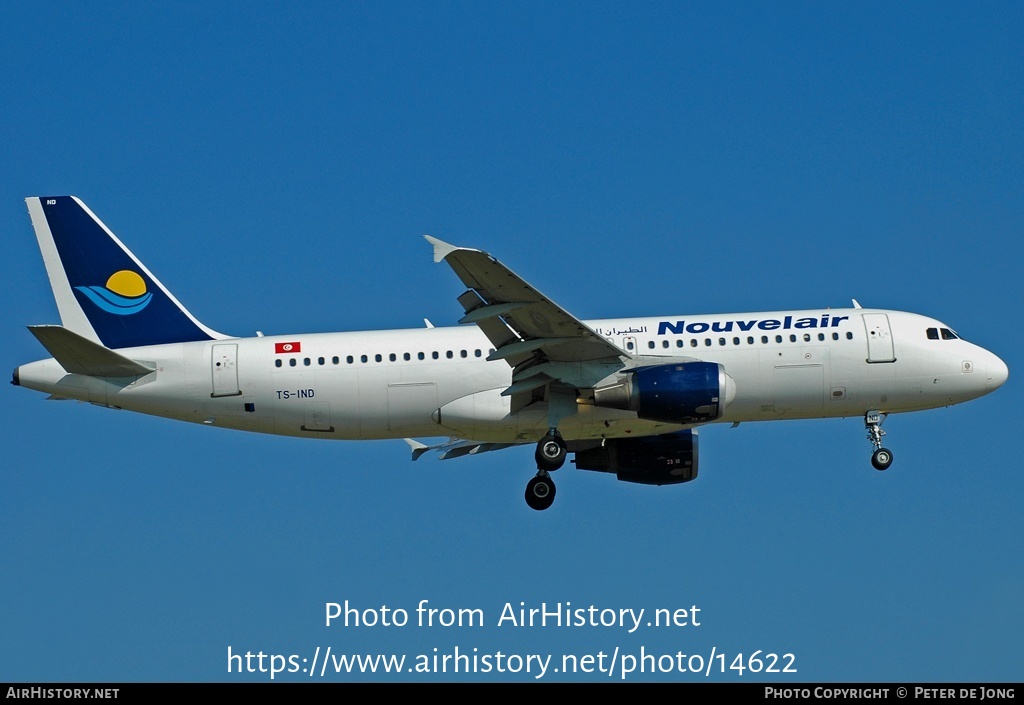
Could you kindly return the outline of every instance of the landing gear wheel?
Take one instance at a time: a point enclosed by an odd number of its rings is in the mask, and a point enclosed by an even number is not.
[[[566,446],[560,435],[550,433],[539,441],[535,454],[535,459],[539,470],[544,471],[553,471],[558,469],[564,464],[566,457]]]
[[[875,448],[871,458],[871,462],[874,468],[879,471],[884,471],[892,464],[893,456],[891,451],[882,447],[882,437],[886,435],[885,431],[880,428],[888,414],[873,410],[865,413],[865,423],[868,439]]]
[[[554,484],[548,476],[544,475],[538,475],[531,479],[528,484],[526,489],[525,496],[526,501],[529,507],[535,510],[544,510],[550,507],[554,501],[556,489]]]
[[[879,471],[884,471],[893,463],[893,457],[892,452],[885,448],[879,448],[872,454],[871,461],[874,468]]]

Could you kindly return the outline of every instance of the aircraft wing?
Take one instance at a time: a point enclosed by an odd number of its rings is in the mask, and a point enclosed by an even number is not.
[[[410,446],[412,454],[411,458],[414,462],[425,453],[429,451],[441,451],[438,458],[443,460],[497,450],[520,445],[516,443],[506,443],[478,442],[453,438],[445,443],[433,445],[427,445],[406,437],[405,442]]]
[[[432,237],[424,236],[434,246],[434,262],[446,262],[469,290],[457,298],[465,312],[459,324],[476,324],[495,347],[488,360],[505,360],[513,369],[513,384],[502,393],[513,398],[513,412],[530,403],[550,382],[579,387],[601,378],[633,356],[599,334],[537,290],[491,255],[479,250],[454,246]]]
[[[513,366],[539,352],[550,362],[580,362],[628,358],[629,354],[596,332],[541,293],[489,254],[478,250],[453,246],[430,236],[425,237],[434,247],[435,262],[445,261],[470,290],[458,298],[467,314],[458,323],[476,323],[494,344],[495,350],[489,359],[505,359]],[[495,322],[503,323],[500,327],[488,325]]]

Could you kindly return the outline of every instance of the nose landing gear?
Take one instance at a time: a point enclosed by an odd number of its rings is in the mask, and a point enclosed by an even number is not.
[[[865,425],[867,429],[867,438],[872,443],[875,448],[871,458],[872,465],[876,470],[883,471],[889,468],[893,461],[893,455],[891,451],[882,447],[882,437],[886,435],[881,426],[888,415],[877,411],[870,411],[865,414]]]

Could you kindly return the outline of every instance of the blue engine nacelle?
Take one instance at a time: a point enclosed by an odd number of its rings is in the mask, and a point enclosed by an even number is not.
[[[735,385],[721,364],[699,361],[634,368],[616,383],[595,390],[594,399],[595,406],[622,409],[636,412],[641,419],[680,424],[705,423],[718,419],[735,396]]]
[[[615,473],[620,481],[654,485],[678,484],[695,479],[698,471],[698,439],[695,431],[687,430],[676,433],[649,437],[608,439],[600,446],[576,452],[574,462],[577,468],[581,469]]]

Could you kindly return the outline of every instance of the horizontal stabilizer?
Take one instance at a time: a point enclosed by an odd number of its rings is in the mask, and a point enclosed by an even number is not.
[[[146,375],[154,370],[107,348],[61,326],[52,325],[28,326],[30,331],[68,373],[86,375],[96,377],[128,377]]]

